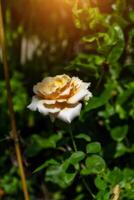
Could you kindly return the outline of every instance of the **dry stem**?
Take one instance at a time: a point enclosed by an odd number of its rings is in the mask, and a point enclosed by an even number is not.
[[[7,60],[6,47],[5,43],[4,30],[2,14],[1,0],[0,1],[0,45],[2,49],[3,65],[5,77],[7,92],[8,105],[10,116],[12,132],[11,130],[11,136],[14,141],[15,149],[18,163],[20,174],[21,179],[22,183],[23,192],[24,194],[25,200],[29,200],[30,199],[29,196],[26,182],[26,178],[24,170],[23,161],[21,154],[20,146],[17,132],[15,116],[13,107],[13,103],[11,91],[10,81],[9,74],[9,70]]]

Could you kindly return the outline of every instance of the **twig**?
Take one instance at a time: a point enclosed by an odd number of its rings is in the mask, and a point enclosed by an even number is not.
[[[92,191],[85,179],[82,177],[82,180],[85,187],[89,193],[92,197],[94,200],[95,198],[95,196]]]
[[[51,200],[51,196],[46,186],[42,183],[41,186],[42,192],[45,200]]]
[[[0,44],[2,49],[3,65],[5,77],[7,92],[7,96],[9,112],[10,115],[11,125],[12,130],[10,134],[14,142],[17,159],[20,172],[20,176],[21,178],[23,191],[25,199],[25,200],[29,200],[30,199],[29,196],[26,182],[26,178],[24,170],[23,161],[21,153],[19,141],[17,132],[15,116],[13,107],[13,103],[11,91],[11,88],[9,74],[9,70],[7,60],[6,47],[4,33],[3,19],[2,15],[2,11],[1,0],[0,1]]]
[[[120,187],[118,183],[113,189],[112,192],[112,196],[111,200],[119,200],[120,196]]]

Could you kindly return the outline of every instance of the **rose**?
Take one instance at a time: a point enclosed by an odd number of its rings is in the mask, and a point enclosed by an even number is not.
[[[42,82],[37,83],[33,88],[33,90],[35,94],[35,96],[33,96],[32,101],[28,108],[34,111],[38,110],[41,113],[45,115],[49,115],[52,121],[54,121],[56,117],[57,118],[69,123],[77,116],[79,116],[82,106],[81,101],[84,100],[89,100],[89,99],[92,95],[88,88],[90,85],[90,83],[83,82],[83,81],[76,77],[72,77],[72,78],[67,75],[63,74],[64,75],[58,75],[54,77],[48,77],[42,80]]]

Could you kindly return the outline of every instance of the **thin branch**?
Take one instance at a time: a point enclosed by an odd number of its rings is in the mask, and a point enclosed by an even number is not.
[[[120,187],[118,183],[113,189],[112,192],[112,196],[111,200],[119,200],[120,198]]]
[[[92,197],[94,199],[95,199],[95,195],[93,193],[90,187],[89,188],[89,184],[86,182],[85,178],[82,177],[82,180],[85,187],[89,193]]]
[[[8,106],[10,115],[11,127],[12,130],[10,134],[11,134],[11,136],[14,141],[15,148],[18,164],[20,172],[20,176],[21,178],[23,191],[25,199],[25,200],[29,200],[30,199],[29,196],[26,182],[26,178],[24,170],[23,161],[20,148],[19,140],[17,132],[15,116],[13,106],[13,102],[12,98],[10,82],[9,71],[7,60],[6,47],[4,33],[3,19],[2,14],[1,0],[0,1],[0,43],[2,50],[3,65],[5,77],[7,92]]]
[[[92,197],[94,200],[95,198],[95,196],[92,191],[89,185],[86,181],[85,178],[80,175],[80,176],[85,187],[89,193]],[[69,123],[69,131],[73,146],[75,152],[79,151],[77,150],[77,146],[74,139],[71,125]]]

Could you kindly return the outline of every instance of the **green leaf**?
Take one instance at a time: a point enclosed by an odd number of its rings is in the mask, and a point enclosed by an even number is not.
[[[85,195],[82,193],[80,193],[80,195],[79,193],[77,197],[76,195],[76,198],[73,200],[83,200]]]
[[[83,139],[88,142],[92,141],[91,140],[90,136],[86,134],[81,133],[81,134],[75,136],[75,138],[79,139]]]
[[[121,126],[116,127],[111,130],[111,135],[113,139],[114,140],[118,142],[120,142],[126,137],[128,130],[128,125],[124,125],[124,126],[121,127]]]
[[[58,184],[61,188],[65,188],[69,186],[73,181],[76,175],[76,172],[72,173],[66,173],[62,166],[60,165],[56,165],[58,166],[51,166],[47,169],[45,177],[46,182],[47,181],[49,181],[53,183]]]
[[[125,119],[127,114],[125,110],[121,105],[122,104],[116,104],[115,107],[116,114],[117,112],[120,118],[121,119]]]
[[[87,144],[86,148],[86,152],[89,153],[99,153],[101,150],[101,146],[99,142],[93,142],[89,144]]]
[[[114,63],[118,61],[118,60],[121,56],[124,50],[125,45],[124,36],[122,29],[117,25],[113,26],[113,27],[116,32],[117,36],[117,41],[116,43],[113,47],[108,56],[107,61],[110,63]]]
[[[47,138],[37,135],[35,135],[35,134],[31,136],[30,141],[31,142],[28,147],[27,150],[28,157],[29,156],[34,156],[40,152],[41,150],[49,148],[56,148],[56,146],[57,142],[61,139],[62,135],[60,134],[54,134],[48,138]]]
[[[132,85],[129,85],[127,89],[122,91],[123,92],[119,94],[117,99],[116,102],[117,104],[121,105],[125,103],[129,98],[130,97],[133,95],[134,91],[134,84],[130,84]]]
[[[47,167],[51,165],[57,165],[59,163],[55,160],[53,159],[49,159],[51,160],[48,160],[41,165],[37,168],[35,169],[33,173],[34,173],[38,172]]]
[[[85,163],[86,165],[86,167],[85,168],[81,170],[81,174],[83,175],[94,174],[98,174],[104,171],[105,169],[105,162],[102,157],[101,157],[97,155],[93,155],[87,158]]]
[[[41,146],[39,147],[46,148],[56,148],[56,143],[61,139],[61,135],[59,134],[53,134],[53,135],[46,139],[42,139],[44,138],[42,137],[39,139],[39,137],[37,138],[37,135],[36,138],[37,139],[39,145]]]
[[[75,69],[80,70],[86,70],[90,72],[90,74],[94,75],[95,77],[99,75],[100,71],[99,73],[99,70],[104,62],[105,61],[105,57],[101,55],[97,54],[96,55],[92,54],[89,54],[91,55],[81,53],[71,62],[71,66],[70,64],[66,69],[71,70]]]
[[[75,177],[77,173],[78,172],[68,173],[67,174],[67,170],[70,165],[77,166],[78,163],[85,158],[85,153],[81,151],[79,151],[74,153],[69,157],[69,158],[64,161],[61,165],[57,164],[56,163],[54,160],[50,160],[49,163],[45,163],[48,164],[52,164],[54,162],[55,165],[49,166],[46,172],[46,181],[50,181],[55,183],[59,185],[60,187],[65,188],[69,186],[71,184]]]
[[[79,162],[85,158],[85,153],[81,151],[78,151],[74,153],[67,159],[66,159],[62,165],[63,169],[66,170],[68,170],[66,169],[70,166],[68,165],[74,165],[74,166],[78,164]]]
[[[115,167],[113,171],[108,171],[107,178],[108,184],[109,182],[112,186],[113,187],[117,184],[118,184],[122,181],[123,177],[123,173],[122,173],[121,169],[120,169],[116,167]]]
[[[106,88],[102,94],[98,97],[94,97],[90,99],[88,103],[85,107],[81,113],[81,116],[80,116],[82,120],[84,114],[87,112],[92,111],[90,110],[96,109],[106,104],[108,101],[112,96],[113,91],[115,88],[116,84],[115,84],[111,82],[109,82],[106,86]]]
[[[48,167],[46,171],[46,181],[50,181],[59,185],[60,187],[65,188],[69,186],[71,184],[75,177],[77,173],[77,172],[68,173],[67,170],[70,165],[73,165],[75,167],[79,162],[85,158],[85,153],[81,151],[79,151],[74,153],[69,157],[69,158],[64,161],[61,165],[57,163],[53,159],[48,161],[45,165],[50,165],[54,163],[54,165]]]
[[[115,156],[114,157],[116,158],[121,156],[125,154],[126,153],[133,153],[134,151],[134,144],[130,147],[129,148],[122,143],[120,142],[118,143],[117,143]]]
[[[72,165],[76,164],[85,158],[85,153],[81,151],[76,151],[78,152],[73,153],[69,159],[69,161]]]
[[[96,200],[109,200],[110,198],[110,191],[107,190],[109,189],[105,190],[101,190],[97,193],[96,198]]]
[[[117,158],[123,155],[127,152],[128,152],[128,148],[122,143],[117,143],[115,156],[113,157]]]
[[[74,179],[76,175],[76,173],[65,173],[64,178],[65,183],[68,185],[70,185]]]
[[[105,190],[107,186],[107,183],[99,176],[97,176],[95,180],[95,184],[98,189],[101,190]]]

